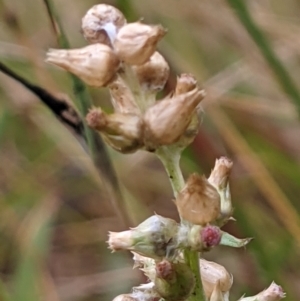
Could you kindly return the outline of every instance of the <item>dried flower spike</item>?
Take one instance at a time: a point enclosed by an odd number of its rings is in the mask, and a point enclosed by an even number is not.
[[[188,179],[185,186],[182,190],[178,195],[176,199],[176,205],[179,213],[182,218],[194,224],[199,225],[205,225],[208,223],[214,222],[218,217],[220,213],[220,198],[219,194],[215,188],[209,183],[205,177],[197,174],[192,174]]]
[[[51,63],[65,69],[79,77],[87,84],[91,86],[101,87],[104,86],[112,79],[119,67],[119,60],[111,48],[102,44],[93,44],[80,49],[63,50],[55,49],[50,49],[47,54],[46,62]]]
[[[82,19],[82,32],[86,40],[92,43],[102,43],[110,46],[113,43],[120,28],[126,24],[126,20],[123,14],[116,8],[112,6],[105,4],[98,4],[89,9],[86,14]]]
[[[116,52],[120,59],[127,63],[131,65],[139,65],[143,64],[148,61],[151,56],[155,52],[158,41],[164,36],[166,32],[161,25],[147,25],[140,22],[136,22],[125,25],[120,29],[114,42],[113,46]]]
[[[168,64],[164,58],[160,53],[156,51],[150,58],[147,62],[141,65],[133,66],[133,71],[135,72],[142,90],[148,92],[157,92],[163,89],[168,79],[170,70]]]

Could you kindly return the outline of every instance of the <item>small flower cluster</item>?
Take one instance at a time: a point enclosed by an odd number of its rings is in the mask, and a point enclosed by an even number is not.
[[[199,113],[200,109],[199,105],[205,94],[191,74],[183,74],[178,77],[175,90],[162,100],[156,100],[157,93],[163,89],[169,76],[169,66],[165,59],[156,49],[158,43],[166,32],[160,25],[147,25],[140,22],[128,23],[122,13],[110,5],[100,4],[91,8],[82,19],[82,33],[90,45],[81,49],[67,50],[50,50],[47,55],[47,61],[65,69],[79,77],[88,85],[109,88],[114,113],[108,115],[100,108],[92,108],[86,117],[87,125],[100,132],[103,138],[111,147],[120,152],[126,153],[144,150],[155,152],[161,160],[170,161],[192,142],[197,133],[200,122]],[[180,224],[169,218],[153,215],[136,227],[119,233],[110,232],[108,243],[112,251],[129,250],[134,254],[134,267],[140,268],[148,278],[149,282],[134,288],[132,293],[118,296],[113,301],[156,301],[161,300],[172,301],[195,300],[196,277],[186,256],[187,252],[205,252],[218,245],[226,245],[232,247],[244,247],[251,239],[239,239],[221,230],[222,226],[232,218],[233,210],[228,179],[233,163],[227,158],[223,157],[217,160],[209,177],[192,174],[175,192],[176,198],[174,202],[181,218]],[[198,263],[205,297],[209,301],[229,301],[229,293],[234,278],[219,264],[200,259]],[[242,297],[240,301],[277,301],[285,296],[281,288],[273,283],[268,289],[255,296],[246,298]]]
[[[115,113],[109,115],[99,108],[93,108],[87,116],[87,122],[89,126],[100,132],[107,143],[116,150],[125,153],[133,152],[139,149],[144,149],[154,151],[161,145],[168,145],[176,143],[187,145],[191,139],[198,126],[197,108],[204,96],[204,91],[198,87],[196,81],[192,75],[184,74],[179,77],[176,89],[173,94],[160,101],[156,101],[156,94],[164,87],[169,75],[169,67],[163,56],[156,49],[157,44],[166,32],[160,25],[147,25],[140,22],[128,23],[120,11],[111,6],[102,4],[92,7],[82,19],[82,31],[85,38],[92,44],[81,49],[65,50],[51,49],[47,54],[47,62],[51,63],[63,68],[76,75],[89,85],[99,87],[107,86],[110,92]]]

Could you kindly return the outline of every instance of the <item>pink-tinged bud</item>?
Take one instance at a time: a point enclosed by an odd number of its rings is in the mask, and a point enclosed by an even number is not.
[[[223,295],[230,290],[233,283],[233,277],[227,271],[224,267],[214,262],[211,262],[200,258],[200,268],[201,276],[203,287],[206,297],[210,300],[215,289],[214,297],[220,296],[220,291]]]
[[[111,48],[103,44],[93,44],[80,49],[63,50],[54,49],[50,49],[47,54],[46,62],[51,63],[65,69],[74,74],[84,81],[87,84],[91,86],[102,87],[109,83],[119,68],[119,60]]]
[[[139,65],[143,64],[148,61],[151,56],[155,52],[158,41],[164,36],[166,32],[161,25],[147,25],[140,22],[136,22],[125,25],[120,29],[114,42],[113,46],[119,58],[125,62],[131,65]]]
[[[278,301],[284,298],[285,298],[285,293],[282,288],[282,287],[278,285],[274,282],[272,282],[272,283],[268,288],[256,295],[251,297],[247,297],[239,299],[239,301]]]
[[[111,232],[109,236],[108,244],[110,249],[114,251],[119,250],[128,250],[133,251],[144,256],[156,259],[160,259],[165,257],[169,255],[169,252],[176,246],[173,246],[173,239],[176,235],[178,230],[178,224],[174,220],[157,215],[154,215],[145,220],[145,221],[136,227],[130,230],[118,233]]]
[[[142,120],[139,116],[131,114],[119,114],[117,113],[109,115],[105,113],[99,108],[95,108],[90,110],[90,111],[86,117],[87,123],[90,127],[100,132],[103,136],[103,137],[110,146],[116,150],[123,153],[128,153],[133,152],[142,147],[142,142],[141,138],[142,134]]]
[[[133,66],[133,71],[135,72],[142,90],[148,92],[157,92],[163,89],[169,77],[169,73],[170,69],[168,64],[164,58],[160,53],[156,51],[150,58],[147,62],[141,65]]]
[[[123,79],[118,76],[110,83],[109,83],[108,87],[110,91],[113,106],[116,113],[129,114],[139,115],[140,114],[140,110],[137,105],[135,101],[134,97],[131,91],[123,80]]]
[[[211,225],[207,225],[207,226],[201,229],[200,234],[201,240],[205,248],[209,249],[210,248],[216,246],[220,243],[222,234],[220,228],[216,226]]]
[[[119,29],[126,24],[126,20],[123,14],[116,8],[112,6],[105,4],[98,4],[89,9],[85,15],[82,20],[82,32],[86,40],[92,43],[100,43],[108,45],[111,45],[115,38]]]
[[[180,215],[184,220],[188,221],[193,224],[200,225],[205,225],[209,223],[214,222],[218,217],[220,213],[220,198],[219,194],[215,188],[209,183],[205,177],[197,174],[192,174],[188,179],[184,188],[181,190],[176,199],[176,204],[178,211]]]
[[[164,260],[156,264],[156,275],[154,283],[155,283],[155,289],[162,298],[169,301],[181,301],[186,300],[190,296],[194,289],[195,285],[195,278],[193,273],[187,265],[182,263],[172,263],[166,260]]]
[[[191,91],[197,87],[197,81],[195,77],[191,74],[182,74],[177,78],[177,82],[174,94],[177,95],[183,94],[188,92]]]
[[[170,261],[166,260],[164,260],[156,264],[156,276],[159,278],[171,280],[175,275],[175,271],[174,270],[173,265]]]
[[[222,237],[222,232],[219,227],[211,225],[203,226],[198,225],[188,226],[183,225],[178,233],[178,241],[181,246],[189,247],[193,250],[200,252],[208,251],[213,247],[219,245]],[[186,231],[186,233],[183,232]]]
[[[150,149],[156,148],[159,146],[172,144],[178,141],[188,127],[192,119],[194,113],[197,106],[203,98],[203,91],[196,88],[194,90],[180,95],[162,100],[154,104],[154,105],[147,109],[144,116],[145,127],[144,134],[144,144]]]

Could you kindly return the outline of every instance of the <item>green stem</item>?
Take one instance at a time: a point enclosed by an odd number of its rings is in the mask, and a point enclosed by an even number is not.
[[[171,147],[167,147],[163,146],[165,147],[160,147],[156,152],[157,155],[162,162],[168,174],[169,178],[173,191],[175,198],[177,195],[184,186],[185,182],[181,171],[180,166],[181,151],[176,150],[172,150],[172,148]]]
[[[184,186],[185,182],[180,167],[180,160],[182,151],[177,148],[172,148],[172,146],[165,146],[159,148],[156,152],[157,155],[162,162],[168,174],[169,178],[173,191],[175,198]],[[206,301],[202,285],[200,270],[199,265],[199,261],[200,257],[198,252],[186,249],[184,253],[185,260],[188,265],[194,274],[196,283],[194,292],[188,299],[188,301]],[[182,220],[182,223],[186,223],[186,221]]]

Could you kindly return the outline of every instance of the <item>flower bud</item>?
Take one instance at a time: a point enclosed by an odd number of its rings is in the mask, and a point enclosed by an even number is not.
[[[105,86],[112,78],[115,74],[119,67],[119,60],[111,48],[102,44],[93,44],[80,49],[62,50],[54,49],[50,49],[47,54],[46,62],[51,63],[65,69],[74,74],[84,81],[88,85],[99,87]]]
[[[108,85],[108,87],[111,95],[112,103],[116,113],[129,114],[133,114],[137,115],[141,112],[140,111],[136,103],[133,95],[131,91],[128,87],[123,80],[123,79],[118,76]]]
[[[136,227],[130,230],[117,233],[110,231],[108,243],[110,248],[114,251],[121,250],[130,250],[142,255],[148,257],[156,259],[160,259],[166,257],[172,251],[174,247],[172,239],[176,236],[178,225],[174,220],[157,215],[154,215],[145,220],[145,221]]]
[[[228,183],[229,175],[231,171],[233,164],[233,162],[229,159],[225,157],[221,157],[221,158],[216,160],[214,168],[211,173],[208,179],[209,182],[217,189],[222,190],[220,189],[225,189]]]
[[[215,285],[213,291],[209,300],[210,301],[225,301],[225,300],[222,293],[220,289],[220,285],[219,280]]]
[[[209,183],[205,177],[196,174],[192,174],[188,179],[184,188],[181,190],[176,199],[176,205],[179,213],[182,218],[194,224],[199,225],[205,225],[214,221],[217,219],[220,213],[220,198],[219,194],[215,188]]]
[[[113,46],[119,58],[125,62],[131,65],[139,65],[143,64],[148,61],[151,56],[155,52],[158,41],[164,36],[166,32],[161,25],[147,25],[140,22],[136,22],[125,25],[120,29],[114,42]]]
[[[191,91],[197,87],[197,82],[195,78],[192,74],[184,74],[186,73],[182,74],[177,78],[177,82],[174,94],[176,95],[180,95],[188,92]]]
[[[221,158],[216,160],[214,168],[209,176],[208,181],[216,188],[220,195],[221,199],[221,223],[224,224],[228,220],[231,215],[233,210],[232,206],[230,189],[229,184],[229,175],[233,166],[233,162],[229,159],[225,157],[221,157]]]
[[[272,282],[272,283],[268,288],[256,295],[251,297],[243,297],[238,301],[278,301],[285,297],[285,294],[281,286],[278,285],[274,282]]]
[[[228,292],[230,289],[233,283],[233,278],[224,267],[214,262],[209,261],[202,259],[201,258],[199,262],[200,264],[201,279],[202,281],[203,287],[205,294],[208,299],[211,297],[216,285],[218,284],[217,289],[218,289],[223,293]]]
[[[116,113],[109,115],[105,113],[99,108],[95,108],[90,110],[90,111],[86,117],[87,123],[90,127],[102,133],[103,137],[109,145],[119,152],[126,153],[134,152],[142,146],[141,134],[142,126],[142,121],[140,117],[136,115],[130,114],[122,114]]]
[[[167,81],[169,74],[170,69],[168,64],[164,58],[160,53],[156,51],[150,58],[148,61],[141,65],[133,66],[133,71],[135,72],[142,90],[148,92],[157,92],[163,89]]]
[[[192,249],[199,252],[209,251],[212,247],[217,246],[220,242],[222,233],[219,227],[211,225],[206,225],[208,226],[203,227],[199,225],[193,225],[189,230],[187,233],[187,240],[185,244]],[[184,243],[181,238],[177,240],[181,242],[181,244]]]
[[[166,300],[171,301],[182,301],[187,299],[193,291],[195,286],[195,281],[194,274],[186,264],[180,263],[172,263],[166,260],[164,260],[156,264],[156,269],[155,288],[159,295]]]
[[[156,103],[146,110],[144,117],[145,126],[144,135],[144,142],[147,147],[151,149],[156,148],[161,145],[168,145],[177,142],[184,133],[191,121],[194,112],[197,106],[203,98],[203,91],[196,88],[194,90],[171,98],[167,98]]]
[[[82,19],[82,32],[86,40],[92,43],[100,43],[105,44],[110,46],[114,40],[116,36],[119,29],[126,24],[126,20],[123,14],[116,8],[112,6],[105,4],[98,4],[89,9],[86,14]]]

